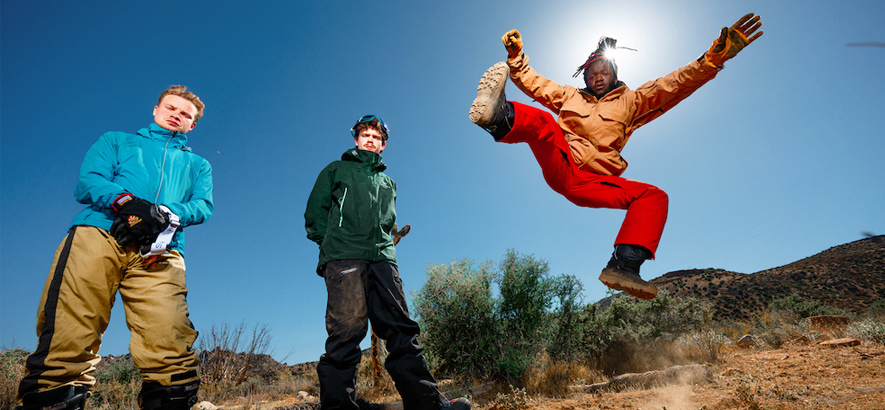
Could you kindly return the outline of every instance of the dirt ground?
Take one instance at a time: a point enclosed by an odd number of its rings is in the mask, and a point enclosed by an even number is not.
[[[885,409],[885,347],[867,342],[858,346],[829,347],[813,343],[800,343],[788,344],[777,350],[735,349],[723,354],[723,362],[712,365],[713,381],[707,384],[675,385],[644,390],[594,394],[578,393],[563,399],[536,399],[528,403],[528,408],[535,410],[616,409],[691,410],[758,409]]]
[[[732,347],[721,354],[721,363],[711,364],[712,380],[708,383],[688,385],[678,384],[645,389],[634,388],[618,392],[589,393],[576,391],[563,398],[528,397],[525,403],[501,403],[489,402],[493,397],[476,397],[475,410],[566,410],[589,409],[676,410],[750,410],[761,409],[782,410],[805,409],[885,409],[885,346],[868,342],[855,346],[828,347],[815,342],[800,341],[786,344],[777,350]],[[318,408],[318,403],[304,402],[294,398],[273,403],[254,403],[250,406],[219,406],[222,410],[249,407],[253,409],[302,410]],[[402,407],[381,405],[383,408],[394,409]]]

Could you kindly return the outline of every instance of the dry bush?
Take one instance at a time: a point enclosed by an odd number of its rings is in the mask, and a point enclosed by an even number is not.
[[[489,403],[487,408],[490,410],[525,410],[529,408],[529,396],[525,388],[518,388],[511,385],[509,387],[510,391],[502,393],[502,392],[497,393],[496,398]]]
[[[526,383],[526,388],[529,393],[553,397],[566,397],[570,392],[570,385],[593,383],[604,379],[603,375],[584,363],[577,361],[567,363],[553,360],[546,354],[541,354],[527,372]]]
[[[716,363],[720,361],[722,349],[730,340],[722,333],[709,329],[682,334],[678,337],[675,343],[678,354],[685,362],[692,363]]]
[[[271,339],[267,325],[256,325],[247,333],[246,323],[242,322],[234,328],[227,323],[219,325],[213,324],[208,332],[200,333],[200,365],[201,381],[200,398],[214,403],[234,400],[238,397],[245,397],[248,401],[254,396],[263,393],[268,385],[272,385],[277,371],[263,370],[264,375],[256,375],[256,366],[266,358]]]
[[[371,402],[387,402],[400,400],[393,381],[385,369],[383,365],[388,353],[385,348],[379,342],[376,346],[379,350],[377,366],[373,361],[370,355],[364,354],[358,367],[356,388],[357,390],[357,396],[366,401]]]
[[[873,317],[869,317],[858,322],[855,322],[848,326],[846,330],[847,334],[858,339],[866,340],[885,345],[885,321]]]
[[[107,409],[138,410],[137,396],[140,390],[142,381],[139,370],[135,366],[129,354],[121,357],[106,356],[99,364],[95,372],[96,383],[91,390],[92,394],[88,400],[89,409]]]
[[[3,347],[0,351],[0,410],[13,409],[16,404],[15,400],[17,393],[19,383],[24,375],[25,367],[25,362],[28,352],[22,349]]]

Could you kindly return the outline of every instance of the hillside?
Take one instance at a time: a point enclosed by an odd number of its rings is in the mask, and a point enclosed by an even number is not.
[[[659,287],[679,296],[687,296],[710,300],[713,305],[713,321],[749,319],[751,314],[767,307],[771,301],[795,293],[804,299],[814,299],[828,305],[855,313],[864,313],[870,304],[885,295],[885,235],[879,235],[830,248],[817,254],[786,265],[750,274],[737,273],[721,269],[693,269],[670,272],[651,281]]]

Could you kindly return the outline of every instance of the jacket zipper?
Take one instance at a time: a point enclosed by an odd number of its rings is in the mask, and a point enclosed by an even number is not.
[[[171,141],[175,136],[177,132],[173,132],[171,136],[167,140],[164,146],[163,154],[163,159],[161,165],[160,175],[160,179],[157,192],[155,196],[154,204],[158,204],[159,198],[163,184],[164,180],[165,172],[165,165],[167,157],[168,151],[168,146]]]
[[[374,173],[372,176],[373,184],[372,184],[375,188],[375,201],[373,201],[377,207],[375,212],[376,218],[375,224],[377,227],[377,229],[373,229],[374,235],[373,241],[375,245],[375,251],[374,260],[376,261],[380,259],[380,247],[377,245],[379,241],[378,234],[381,229],[380,223],[381,213],[381,207],[377,205],[380,205],[380,185],[378,173]]]
[[[343,196],[339,199],[339,211],[340,215],[339,220],[339,228],[342,227],[344,214],[343,209],[347,193],[347,187],[345,187]]]

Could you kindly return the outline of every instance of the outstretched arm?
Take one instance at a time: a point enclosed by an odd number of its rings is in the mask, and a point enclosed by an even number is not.
[[[534,71],[529,65],[529,59],[523,52],[523,44],[520,33],[515,29],[509,31],[502,36],[502,40],[508,53],[507,63],[510,68],[510,78],[514,84],[528,96],[537,101],[552,111],[558,114],[563,102],[566,90],[563,86],[552,81]]]

